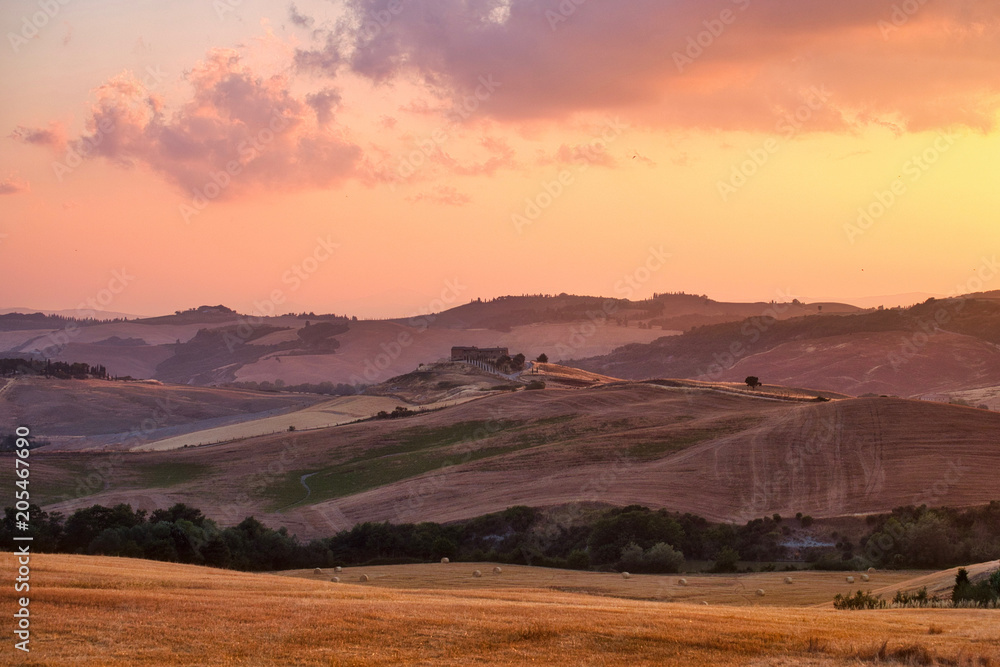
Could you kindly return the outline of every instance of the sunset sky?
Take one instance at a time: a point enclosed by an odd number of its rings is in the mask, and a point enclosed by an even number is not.
[[[0,307],[71,309],[113,287],[106,310],[155,315],[211,302],[251,313],[277,296],[277,309],[387,316],[408,316],[447,294],[449,303],[523,292],[641,297],[679,289],[723,300],[837,299],[918,292],[944,295],[976,285],[976,270],[1000,248],[1000,5],[994,0],[842,0],[838,2],[739,0],[296,0],[295,4],[257,0],[5,0],[0,6],[3,96],[0,112]]]

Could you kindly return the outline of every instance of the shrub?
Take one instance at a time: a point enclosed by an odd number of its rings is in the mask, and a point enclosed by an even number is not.
[[[710,571],[717,573],[735,573],[738,569],[738,563],[740,556],[736,550],[727,546],[721,549],[717,558]]]
[[[858,590],[854,596],[844,596],[840,594],[836,595],[833,602],[835,608],[841,610],[861,610],[882,609],[886,607],[886,602],[879,596],[873,596],[870,591],[866,592]]]

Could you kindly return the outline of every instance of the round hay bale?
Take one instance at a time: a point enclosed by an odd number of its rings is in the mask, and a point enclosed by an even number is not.
[[[502,568],[496,565],[493,569],[493,574],[498,575],[502,574]]]
[[[765,591],[762,589],[757,589],[756,591],[756,595],[760,597],[762,597],[765,595]]]
[[[621,575],[623,579],[629,579],[631,575],[630,574],[629,572],[622,572]]]
[[[445,557],[443,557],[440,562],[444,564],[446,564],[450,562],[449,558]]]
[[[855,582],[855,578],[852,576],[847,576],[846,579],[847,583],[852,584]]]
[[[336,577],[331,578],[330,582],[331,581],[333,583],[338,583],[340,582],[340,578],[335,576]]]
[[[335,573],[341,573],[342,571],[342,567],[340,566],[335,567]]]
[[[686,578],[680,578],[677,583],[681,586],[687,586],[688,582]]]
[[[792,578],[787,576],[784,579],[784,583],[787,584],[792,584],[793,582]]]
[[[709,603],[707,601],[703,601],[702,600],[701,605],[708,606]]]
[[[318,568],[315,568],[313,572],[314,574],[318,575],[322,574],[322,569]]]
[[[478,578],[482,577],[482,572],[478,569],[473,572],[473,577]]]
[[[875,572],[876,571],[874,567],[869,567],[867,571],[870,574]]]
[[[362,574],[359,579],[360,583],[364,583],[369,581],[369,579],[368,575],[364,574]]]

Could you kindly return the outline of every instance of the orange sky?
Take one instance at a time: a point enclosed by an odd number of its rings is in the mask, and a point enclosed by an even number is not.
[[[136,3],[97,0],[17,2],[0,5],[5,41],[0,70],[6,89],[0,115],[0,307],[75,308],[117,281],[107,310],[149,314],[220,302],[247,313],[267,307],[378,316],[408,316],[445,295],[456,303],[505,294],[562,292],[639,297],[677,289],[728,300],[841,298],[977,288],[976,271],[1000,246],[1000,190],[997,186],[1000,17],[995,3],[982,1],[793,3],[774,0],[566,2],[555,0],[298,0],[294,5],[254,0]]]

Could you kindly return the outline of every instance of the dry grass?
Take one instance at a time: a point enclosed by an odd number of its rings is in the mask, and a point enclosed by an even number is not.
[[[343,568],[348,581],[355,581],[363,573],[371,578],[370,586],[393,589],[458,591],[511,590],[528,588],[650,601],[698,603],[706,600],[710,605],[788,607],[829,606],[836,593],[849,594],[858,588],[845,583],[843,574],[837,572],[797,571],[794,587],[783,584],[785,574],[780,572],[739,575],[685,575],[683,585],[677,575],[653,575],[631,574],[627,580],[617,573],[601,573],[503,564],[503,577],[475,578],[472,571],[490,572],[495,565],[489,563],[422,564]],[[909,590],[913,581],[934,581],[930,573],[919,571],[893,571],[873,575],[871,590],[877,593],[882,588],[893,592],[897,589]],[[324,575],[315,575],[311,569],[279,572],[275,574],[319,581],[324,581]],[[767,592],[763,598],[755,594],[759,588]]]
[[[483,587],[479,590],[391,590],[377,587],[378,577],[365,586],[113,558],[54,555],[33,558],[33,658],[38,664],[219,665],[375,665],[416,664],[471,665],[532,663],[550,665],[858,665],[928,655],[938,664],[991,664],[1000,659],[1000,642],[994,613],[974,610],[895,610],[848,613],[822,609],[716,607],[617,599],[526,588]],[[4,571],[13,571],[13,557],[6,553],[1,560]],[[7,586],[3,605],[11,609],[13,593]],[[944,632],[928,636],[930,619]],[[476,581],[497,583],[510,577]]]

